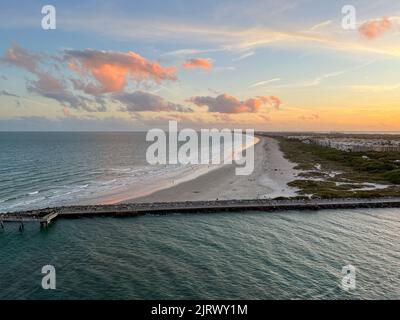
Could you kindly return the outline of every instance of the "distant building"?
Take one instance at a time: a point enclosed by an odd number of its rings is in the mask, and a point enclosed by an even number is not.
[[[400,152],[400,140],[371,139],[363,138],[345,138],[347,137],[340,138],[332,137],[310,136],[290,136],[287,138],[291,139],[298,140],[306,144],[315,144],[321,146],[334,148],[342,151],[351,152],[364,152],[368,151],[387,152]]]

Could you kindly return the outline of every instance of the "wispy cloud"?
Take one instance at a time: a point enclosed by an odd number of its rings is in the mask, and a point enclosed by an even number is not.
[[[202,49],[184,48],[186,49],[182,49],[170,51],[161,54],[162,57],[166,57],[170,56],[180,58],[201,54],[208,53],[223,51],[223,49],[222,48],[216,49],[217,48]]]
[[[232,59],[233,62],[242,60],[252,56],[255,54],[255,51],[247,51],[249,52],[244,52],[244,53],[237,57]]]
[[[331,20],[328,20],[321,22],[312,26],[309,30],[312,31],[317,31],[328,26],[332,24],[333,21]]]
[[[254,83],[247,88],[252,88],[261,86],[275,82],[282,80],[279,78],[273,78],[273,79],[261,81]]]
[[[79,15],[74,12],[59,19],[59,28],[68,31],[79,32],[83,30],[116,40],[130,41],[139,39],[145,41],[162,43],[167,42],[191,43],[192,46],[207,46],[207,49],[182,49],[171,53],[183,55],[215,51],[251,52],[260,47],[275,46],[286,46],[295,45],[305,47],[321,48],[352,53],[365,53],[395,56],[400,56],[400,50],[395,46],[387,45],[373,46],[372,44],[358,41],[355,32],[353,38],[345,37],[339,32],[330,33],[302,31],[298,29],[281,29],[277,27],[228,27],[223,24],[193,22],[162,19],[149,19],[128,17],[121,14],[91,14]],[[330,24],[329,20],[314,24],[310,29],[321,30]],[[3,21],[3,27],[8,26]]]
[[[326,79],[331,78],[338,77],[347,73],[356,71],[366,67],[370,65],[375,62],[375,60],[371,60],[356,66],[346,69],[343,70],[333,71],[311,79],[298,82],[286,84],[283,84],[275,87],[284,88],[291,88],[289,87],[300,88],[311,87],[316,86],[320,84]]]

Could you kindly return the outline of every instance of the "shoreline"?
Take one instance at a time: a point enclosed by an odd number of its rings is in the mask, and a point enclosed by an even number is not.
[[[75,198],[63,203],[44,203],[33,206],[26,206],[19,208],[4,208],[0,211],[8,212],[35,209],[52,206],[75,205],[106,205],[123,203],[188,201],[246,199],[260,199],[280,197],[291,197],[296,196],[296,188],[288,187],[287,183],[295,179],[294,163],[290,163],[283,155],[275,138],[255,135],[254,144],[254,170],[249,176],[237,176],[235,170],[243,165],[230,164],[200,165],[191,165],[179,170],[173,170],[167,175],[161,175],[159,179],[142,179],[142,181],[124,185],[117,188],[111,187],[104,191],[91,193],[90,198]],[[247,161],[252,160],[248,156]],[[247,166],[251,166],[248,161]]]
[[[209,190],[211,182],[209,178],[213,176],[214,182],[216,177],[224,178],[227,175],[235,177],[235,164],[228,164],[220,163],[222,164],[199,165],[193,166],[191,170],[190,166],[186,170],[188,173],[179,177],[172,177],[169,179],[164,179],[163,183],[156,184],[152,181],[148,183],[144,182],[140,187],[141,191],[133,190],[137,187],[132,185],[130,190],[125,190],[114,194],[101,197],[82,204],[101,205],[106,205],[126,203],[137,202],[144,202],[167,201],[166,199],[171,199],[171,201],[179,201],[178,197],[171,197],[171,193],[177,192],[175,193],[182,195],[182,190],[187,190],[188,186],[198,185],[200,183],[204,184],[204,189]],[[261,144],[265,137],[255,136],[254,139],[254,154],[255,162],[257,161],[256,150],[259,150]],[[209,194],[204,200],[212,200],[216,198],[213,194]],[[218,191],[213,188],[215,195]],[[247,146],[242,150],[245,150],[251,146]],[[183,200],[197,200],[188,198]],[[224,179],[221,183],[227,182]]]
[[[297,171],[293,169],[296,165],[285,158],[279,147],[278,141],[273,138],[262,136],[256,136],[260,140],[255,144],[254,153],[254,169],[253,173],[247,176],[239,176],[235,175],[235,164],[229,164],[221,166],[194,179],[157,191],[145,196],[133,198],[114,203],[140,203],[190,201],[198,201],[252,199],[270,199],[278,197],[293,197],[297,195],[297,189],[287,186],[287,183],[295,179]]]

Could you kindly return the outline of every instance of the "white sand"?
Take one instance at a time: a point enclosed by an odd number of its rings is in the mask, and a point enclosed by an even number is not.
[[[287,187],[288,182],[295,180],[297,175],[300,171],[293,169],[296,165],[285,158],[280,150],[279,144],[277,140],[272,138],[265,138],[265,151],[264,162],[262,168],[261,176],[259,177],[258,182],[260,185],[273,189],[269,193],[264,196],[271,198],[282,196],[287,197],[296,196],[296,188]]]
[[[296,179],[297,172],[293,168],[296,164],[290,162],[284,158],[276,139],[266,137],[262,137],[259,142],[255,147],[255,167],[252,174],[248,176],[239,176],[235,175],[235,165],[225,165],[201,176],[189,181],[184,182],[169,188],[155,192],[147,196],[123,201],[126,202],[149,202],[211,200],[245,199],[260,198],[272,198],[281,196],[288,197],[296,195],[296,189],[288,187],[287,183]]]

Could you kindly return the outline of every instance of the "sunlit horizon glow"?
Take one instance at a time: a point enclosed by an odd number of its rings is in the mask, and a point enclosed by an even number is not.
[[[0,130],[81,130],[111,131],[128,130],[144,130],[156,127],[166,127],[167,120],[178,120],[180,127],[206,128],[211,127],[248,128],[267,131],[400,131],[400,4],[395,0],[355,0],[351,3],[356,9],[356,30],[342,29],[342,1],[294,0],[271,1],[245,0],[186,2],[175,1],[161,2],[156,0],[143,2],[122,1],[104,2],[53,1],[57,14],[57,29],[41,30],[41,5],[32,0],[21,4],[1,2],[0,18]]]

